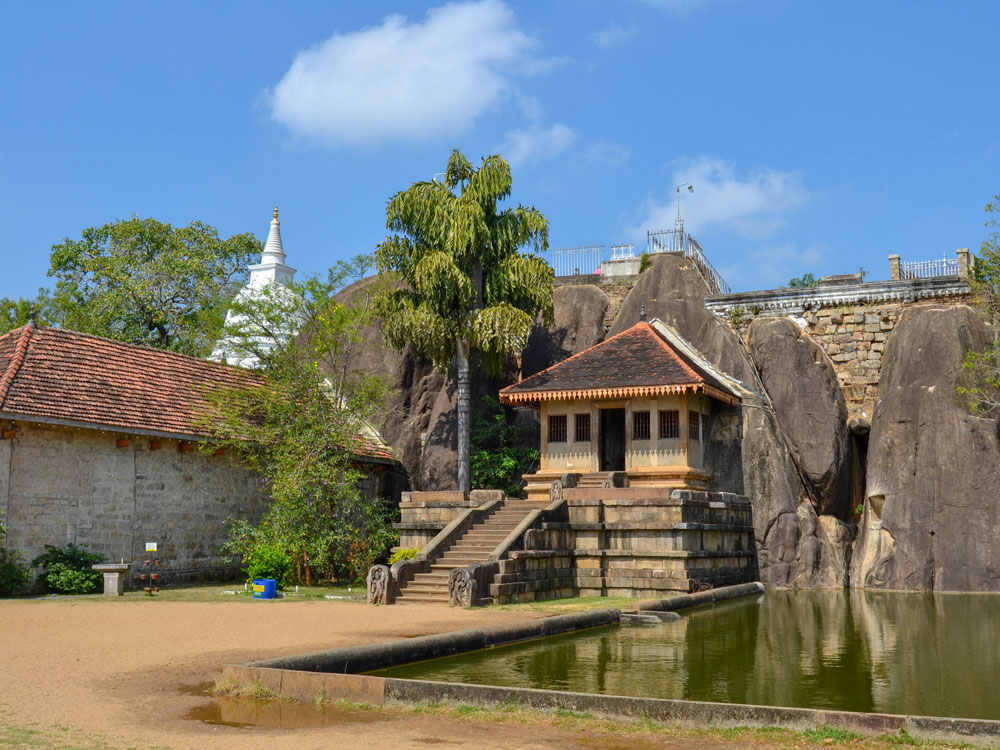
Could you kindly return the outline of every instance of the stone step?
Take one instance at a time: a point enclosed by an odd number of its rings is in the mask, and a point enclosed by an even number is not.
[[[447,579],[442,584],[436,584],[411,582],[402,590],[401,595],[406,594],[438,594],[443,592],[447,595],[448,585]]]
[[[444,583],[446,587],[448,584],[448,576],[443,573],[417,573],[411,582],[405,585],[410,586],[414,583],[435,583],[439,581]]]
[[[484,554],[487,556],[492,552],[496,545],[484,544],[458,544],[451,547],[448,551],[449,553],[453,552],[473,555]]]
[[[407,596],[403,591],[395,601],[396,604],[408,605],[419,604],[442,604],[446,605],[450,602],[447,592],[442,595],[423,595],[425,594]]]
[[[436,562],[435,565],[446,566],[449,568],[461,567],[465,567],[477,562],[485,562],[485,558],[474,556],[457,556],[449,557],[445,556]],[[435,569],[433,565],[431,569]]]

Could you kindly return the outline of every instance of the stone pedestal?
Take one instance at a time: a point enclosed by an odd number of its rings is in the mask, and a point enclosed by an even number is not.
[[[122,563],[120,564],[108,563],[92,565],[92,569],[103,573],[104,581],[104,589],[103,594],[106,596],[122,596],[124,588],[124,574],[131,568],[131,563]]]

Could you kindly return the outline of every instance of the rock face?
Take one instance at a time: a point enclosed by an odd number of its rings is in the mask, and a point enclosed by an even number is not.
[[[964,381],[963,362],[966,352],[991,340],[989,330],[971,309],[964,306],[919,306],[906,309],[888,340],[870,436],[866,498],[858,542],[853,557],[851,584],[863,588],[947,591],[1000,591],[1000,447],[996,421],[969,416],[955,391]]]
[[[789,318],[756,318],[747,331],[747,343],[764,387],[773,406],[793,458],[807,485],[816,513],[846,518],[850,510],[851,490],[851,438],[847,423],[848,414],[844,397],[835,372],[825,352]]]
[[[456,391],[453,379],[433,369],[429,362],[408,352],[398,353],[384,346],[379,325],[365,327],[354,364],[359,369],[381,374],[397,392],[386,407],[386,417],[378,429],[406,470],[412,490],[448,490],[457,488],[457,456]],[[554,294],[554,325],[549,328],[539,325],[533,330],[523,357],[525,377],[597,343],[604,338],[603,322],[609,299],[599,288],[591,285],[558,287]],[[497,390],[511,381],[488,378],[474,370],[471,379],[473,408],[487,394],[495,397]],[[371,292],[374,277],[352,284],[334,298],[341,303],[358,301]]]
[[[591,285],[558,286],[554,291],[554,324],[550,328],[538,324],[531,332],[522,360],[522,377],[528,377],[602,341],[605,334],[603,322],[609,303],[609,298],[600,288]]]
[[[675,254],[656,255],[624,302],[608,336],[624,331],[639,320],[640,307],[644,304],[648,319],[657,317],[673,327],[715,365],[742,382],[749,391],[744,400],[741,418],[735,410],[718,409],[713,416],[713,430],[708,439],[708,458],[712,474],[712,489],[741,492],[752,500],[762,582],[772,586],[844,586],[849,555],[850,529],[836,519],[818,517],[780,426],[748,350],[738,336],[703,306],[707,288],[691,261]]]

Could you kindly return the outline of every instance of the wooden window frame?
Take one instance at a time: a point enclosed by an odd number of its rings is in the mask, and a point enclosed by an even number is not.
[[[591,442],[591,417],[590,413],[576,413],[574,416],[574,442]]]
[[[567,443],[567,415],[549,415],[548,432],[548,443]]]
[[[689,419],[688,420],[689,440],[697,442],[702,442],[702,421],[700,412],[694,411],[689,411],[688,414]]]
[[[646,410],[644,411],[632,411],[633,421],[633,429],[632,440],[650,440],[650,412]]]
[[[668,410],[659,410],[659,439],[664,440],[669,439],[680,440],[680,429],[679,410],[674,409]]]

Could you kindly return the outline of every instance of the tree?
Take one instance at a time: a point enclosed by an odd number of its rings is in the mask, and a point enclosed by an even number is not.
[[[817,286],[819,282],[817,281],[812,273],[806,273],[799,277],[790,279],[788,283],[788,288],[805,288]]]
[[[84,230],[80,240],[66,239],[52,248],[49,274],[57,279],[53,302],[60,325],[71,329],[197,356],[208,354],[221,329],[228,304],[246,278],[248,265],[258,259],[262,244],[249,232],[222,239],[215,228],[197,221],[177,228],[150,218],[131,218]]]
[[[990,326],[994,335],[993,342],[981,351],[972,350],[967,355],[965,365],[971,377],[972,383],[969,388],[961,387],[957,390],[965,397],[972,411],[985,417],[995,417],[1000,415],[1000,219],[1000,193],[984,206],[987,214],[986,229],[991,230],[981,244],[970,279],[979,312]]]
[[[40,288],[37,299],[20,298],[16,300],[9,298],[0,298],[0,335],[27,324],[32,317],[41,325],[49,325],[55,317],[52,307],[53,303],[48,291]]]
[[[242,555],[248,571],[262,572],[262,563],[276,576],[283,570],[301,571],[300,579],[311,583],[313,574],[360,579],[393,542],[392,508],[364,496],[358,485],[363,475],[358,466],[358,455],[364,451],[363,436],[382,414],[388,388],[381,378],[354,368],[361,328],[372,320],[371,294],[359,296],[350,308],[330,299],[365,262],[339,263],[325,280],[314,278],[285,287],[272,285],[232,303],[238,324],[226,329],[225,336],[238,355],[257,357],[261,368],[246,372],[238,387],[218,389],[207,394],[211,408],[202,421],[214,449],[221,446],[261,476],[270,496],[269,506],[259,524],[242,519],[234,520],[226,553]],[[288,336],[289,321],[296,321],[303,332],[297,339]]]
[[[386,225],[393,233],[375,250],[379,273],[398,274],[406,286],[383,292],[376,300],[386,342],[398,351],[407,348],[430,359],[437,370],[456,375],[457,413],[458,489],[470,490],[470,397],[469,374],[471,357],[476,354],[487,372],[501,373],[507,354],[522,350],[537,315],[551,323],[553,311],[552,291],[553,271],[539,256],[519,252],[526,245],[543,252],[547,247],[548,225],[544,215],[532,206],[500,207],[510,194],[512,182],[509,164],[497,154],[484,158],[478,170],[456,149],[448,160],[444,181],[418,182],[389,199]]]

